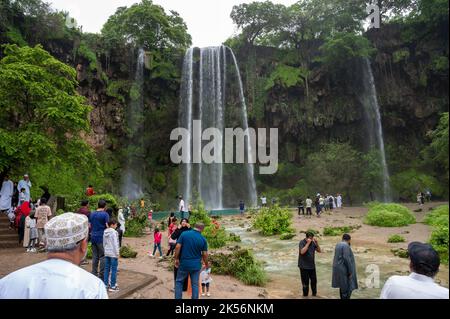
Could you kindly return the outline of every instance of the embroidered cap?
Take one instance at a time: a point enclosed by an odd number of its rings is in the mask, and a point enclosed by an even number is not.
[[[47,249],[53,249],[64,248],[69,245],[74,244],[88,237],[89,226],[88,219],[85,215],[72,213],[65,213],[50,220],[45,226],[45,234],[47,238]]]

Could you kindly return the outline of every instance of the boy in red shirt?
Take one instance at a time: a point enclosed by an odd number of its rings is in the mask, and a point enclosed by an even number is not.
[[[155,228],[154,235],[154,246],[153,253],[149,255],[154,258],[157,248],[161,256],[158,258],[162,259],[163,257],[163,255],[161,247],[162,235],[158,228]]]

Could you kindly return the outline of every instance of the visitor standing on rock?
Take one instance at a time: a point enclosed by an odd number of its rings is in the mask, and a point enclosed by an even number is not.
[[[298,214],[300,217],[300,214],[305,215],[304,205],[303,200],[304,199],[300,198],[298,200]]]
[[[341,194],[337,194],[336,199],[336,205],[338,209],[341,209],[342,207],[342,196]]]
[[[37,207],[35,214],[37,221],[37,226],[39,238],[39,244],[45,247],[46,245],[45,230],[44,232],[45,226],[51,217],[52,215],[51,208],[47,205],[47,201],[46,198],[41,198],[39,207]]]
[[[245,205],[243,200],[241,200],[239,204],[239,208],[241,216],[244,215],[245,209]]]
[[[354,256],[351,247],[351,236],[348,234],[344,234],[341,242],[337,244],[335,248],[335,252],[333,261],[332,278],[332,288],[340,288],[340,299],[350,299],[351,297],[352,291],[358,289],[358,285],[357,278],[356,268]]]
[[[410,260],[410,270],[411,274],[408,276],[400,276],[396,275],[389,278],[386,282],[382,290],[380,297],[382,299],[449,299],[449,289],[442,287],[433,281],[439,271],[440,259],[439,255],[431,245],[418,242],[413,242],[408,245],[408,253]]]
[[[28,174],[24,174],[23,179],[19,181],[17,188],[19,192],[23,189],[25,189],[25,197],[24,201],[30,201],[31,197],[30,193],[30,189],[32,186],[30,179]]]
[[[317,296],[317,279],[315,261],[315,253],[317,252],[321,253],[321,249],[319,245],[317,240],[312,232],[307,232],[305,237],[299,244],[299,251],[298,266],[300,270],[301,279],[302,283],[303,296],[307,297],[309,293],[309,288],[311,285],[312,296]]]
[[[66,213],[52,219],[44,226],[47,239],[47,260],[43,262],[18,270],[6,276],[0,280],[0,299],[107,299],[108,297],[103,281],[79,267],[81,261],[87,252],[88,220],[83,214]]]
[[[6,212],[6,213],[10,212],[10,211],[12,207],[12,199],[14,191],[14,186],[12,181],[10,180],[8,175],[7,174],[4,178],[0,192],[0,212]]]
[[[186,231],[181,234],[177,241],[177,244],[175,252],[175,266],[179,268],[176,280],[175,293],[175,299],[182,299],[183,283],[188,276],[190,277],[192,290],[192,299],[199,299],[199,279],[202,266],[202,259],[206,268],[209,268],[208,257],[208,247],[206,239],[201,234],[204,228],[204,224],[197,223],[193,230]]]
[[[105,200],[99,200],[97,210],[91,213],[89,217],[89,221],[91,228],[91,236],[92,258],[92,274],[98,277],[103,280],[104,278],[104,266],[105,268],[104,254],[103,237],[105,229],[108,228],[109,216],[106,212],[106,206],[107,204]],[[100,262],[100,269],[98,268]]]

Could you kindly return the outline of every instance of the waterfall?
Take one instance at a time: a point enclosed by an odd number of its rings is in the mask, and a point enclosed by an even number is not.
[[[380,111],[374,77],[369,59],[365,58],[363,61],[363,89],[364,87],[363,98],[365,122],[369,134],[368,135],[369,143],[371,147],[375,147],[379,150],[380,156],[380,163],[382,167],[383,187],[383,202],[391,202],[392,198],[389,172],[386,160],[385,148],[383,136],[383,131]]]
[[[192,154],[193,140],[199,138],[193,128],[193,120],[200,121],[201,131],[207,128],[218,128],[222,133],[222,140],[217,142],[220,146],[218,150],[223,162],[224,156],[223,152],[224,148],[223,134],[227,120],[226,116],[232,117],[235,111],[231,101],[236,96],[239,102],[239,120],[234,121],[231,127],[240,126],[244,130],[248,128],[247,111],[240,74],[236,59],[231,49],[224,46],[195,49],[189,49],[186,53],[183,64],[182,79],[180,97],[179,124],[190,132],[189,142],[190,148],[187,155],[189,162],[181,165],[182,180],[180,184],[181,192],[188,204],[193,198],[193,190],[194,188],[208,209],[219,209],[226,206],[231,207],[237,206],[240,199],[245,200],[248,206],[256,205],[257,200],[253,166],[251,162],[227,171],[224,163],[202,163],[192,164],[192,160],[199,157],[198,154]],[[237,81],[228,83],[227,56],[231,56]],[[233,83],[237,83],[239,92],[234,97],[232,90],[227,87],[233,87]],[[246,143],[246,151],[251,157],[251,143]],[[206,143],[202,141],[202,148]],[[245,176],[245,181],[243,186],[243,180]]]
[[[145,52],[141,47],[138,52],[134,82],[130,94],[131,100],[126,119],[127,127],[128,147],[126,151],[127,160],[125,172],[122,183],[122,195],[130,199],[137,199],[143,195],[142,179],[143,157],[141,153],[144,147],[143,143],[144,115],[144,99],[143,94]]]

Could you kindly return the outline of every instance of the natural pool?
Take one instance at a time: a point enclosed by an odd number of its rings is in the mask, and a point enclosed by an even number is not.
[[[252,249],[256,258],[264,264],[264,268],[268,275],[269,281],[266,287],[269,298],[301,298],[301,286],[299,270],[297,265],[299,240],[303,238],[303,233],[291,240],[280,240],[279,236],[263,237],[255,231],[247,231],[251,224],[249,220],[224,219],[222,223],[228,232],[239,235],[242,241],[240,245],[244,248]],[[393,255],[388,246],[369,244],[352,246],[357,265],[359,289],[353,292],[352,299],[378,299],[384,283],[391,275],[405,275],[409,273],[409,261]],[[335,244],[341,239],[337,237],[325,237],[319,237],[319,243],[323,252],[316,254],[316,262],[318,282],[318,295],[322,298],[340,298],[338,289],[331,288],[332,264]],[[442,267],[441,272],[438,276],[438,281],[441,281],[444,286],[448,287],[448,267]],[[378,285],[372,277],[379,278]],[[379,270],[379,277],[373,272]]]

